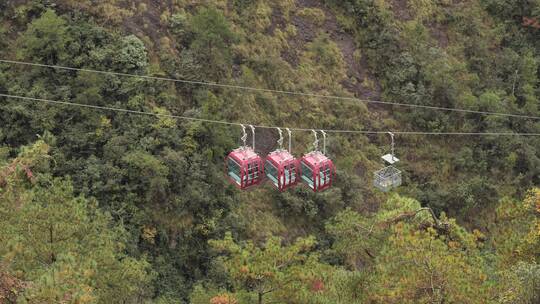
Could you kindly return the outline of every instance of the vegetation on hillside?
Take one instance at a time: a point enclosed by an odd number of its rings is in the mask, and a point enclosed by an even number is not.
[[[0,97],[0,303],[192,303],[196,304],[297,303],[538,303],[540,292],[540,136],[397,136],[397,152],[404,174],[404,186],[386,195],[372,188],[372,172],[382,166],[380,156],[389,150],[388,136],[342,134],[329,136],[328,152],[338,168],[337,179],[330,190],[318,194],[302,186],[280,194],[268,185],[241,193],[223,178],[223,157],[240,144],[240,128],[137,115]],[[527,20],[540,19],[540,0],[409,1],[393,0],[231,0],[201,1],[91,0],[27,1],[8,0],[0,2],[0,58],[45,64],[320,94],[376,99],[394,102],[540,116],[540,31]],[[142,78],[0,63],[0,93],[149,112],[257,124],[320,129],[540,133],[540,120],[368,104],[351,100],[337,100],[171,82]],[[257,149],[262,155],[276,148],[277,132],[257,129]],[[293,151],[297,156],[309,151],[312,139],[309,133],[293,133]]]

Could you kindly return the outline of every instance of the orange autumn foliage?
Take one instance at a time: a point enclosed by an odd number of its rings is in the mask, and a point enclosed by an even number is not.
[[[522,20],[522,25],[525,27],[534,27],[532,28],[540,29],[540,22],[535,18],[523,17]]]
[[[210,300],[210,304],[238,304],[237,300],[232,296],[228,294],[223,294],[215,297]]]
[[[325,289],[325,285],[323,281],[319,279],[317,279],[313,281],[311,285],[311,291],[316,293],[319,292],[323,292]]]

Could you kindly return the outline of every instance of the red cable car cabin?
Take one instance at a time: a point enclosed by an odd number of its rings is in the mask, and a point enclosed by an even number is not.
[[[275,187],[281,191],[294,186],[298,183],[298,178],[299,172],[298,161],[288,151],[284,150],[278,150],[269,154],[266,159],[265,166],[265,173],[269,180],[270,179]]]
[[[301,177],[304,182],[315,192],[322,191],[330,187],[331,187],[333,179],[335,172],[335,168],[332,161],[322,153],[319,151],[314,151],[305,155],[300,161],[301,165]]]
[[[261,158],[251,147],[241,147],[231,152],[227,157],[225,162],[226,172],[229,180],[239,188],[243,190],[261,183],[264,172],[263,164]]]

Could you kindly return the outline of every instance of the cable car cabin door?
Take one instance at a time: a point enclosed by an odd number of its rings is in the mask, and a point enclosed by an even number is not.
[[[261,162],[257,160],[258,161],[252,161],[246,164],[248,165],[244,167],[243,178],[242,182],[244,188],[250,187],[250,186],[259,184],[261,179],[262,171],[261,173],[262,167]]]
[[[317,182],[315,191],[321,191],[331,187],[334,173],[334,169],[332,164],[330,162],[326,162],[318,168],[316,172],[315,173],[314,171],[316,183]]]
[[[294,185],[296,184],[297,176],[297,167],[296,163],[292,163],[285,166],[284,165],[283,171],[280,175],[280,184],[284,187],[286,187],[290,185]]]

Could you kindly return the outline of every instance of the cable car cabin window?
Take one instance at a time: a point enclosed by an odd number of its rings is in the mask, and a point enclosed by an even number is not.
[[[239,185],[241,185],[241,166],[237,163],[231,158],[229,158],[228,161],[228,175]]]
[[[308,166],[303,162],[301,162],[302,175],[301,177],[312,189],[313,187],[313,183],[314,183],[313,179],[314,175],[313,172],[309,166]]]
[[[276,167],[268,161],[265,164],[265,171],[268,178],[277,186],[278,186],[278,171]]]

